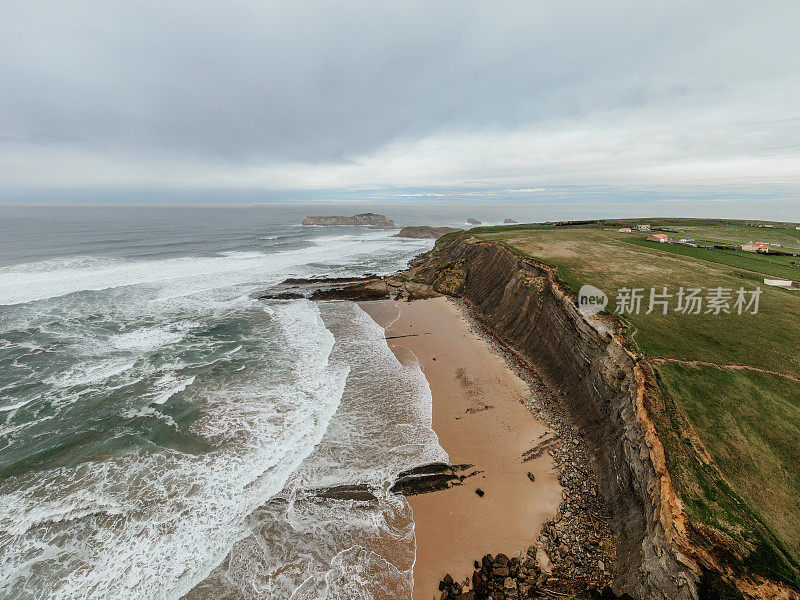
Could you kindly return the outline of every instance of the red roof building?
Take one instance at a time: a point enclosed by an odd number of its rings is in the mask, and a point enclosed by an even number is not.
[[[652,235],[648,235],[646,239],[652,241],[657,241],[661,243],[665,243],[669,241],[670,241],[670,239],[668,235],[664,234],[650,234]]]

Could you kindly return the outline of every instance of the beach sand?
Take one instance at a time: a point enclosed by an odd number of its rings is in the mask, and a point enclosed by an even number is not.
[[[523,462],[523,454],[550,432],[542,423],[538,422],[521,401],[530,395],[529,388],[479,334],[475,332],[458,307],[445,297],[428,300],[363,302],[361,306],[386,330],[389,345],[401,362],[418,361],[429,383],[433,397],[433,427],[452,464],[473,464],[481,473],[466,480],[463,485],[436,492],[408,497],[414,514],[417,551],[414,573],[414,600],[439,599],[438,583],[447,572],[462,583],[473,573],[473,561],[488,553],[514,556],[535,542],[543,522],[557,512],[562,492],[551,457],[546,453],[530,462]],[[476,494],[476,487],[486,492],[482,498]],[[535,481],[531,482],[527,472],[534,473]]]

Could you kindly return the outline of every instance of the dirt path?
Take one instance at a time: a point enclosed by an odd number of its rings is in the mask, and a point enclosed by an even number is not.
[[[726,370],[736,370],[756,372],[772,375],[784,378],[795,382],[800,383],[800,378],[787,374],[779,372],[746,365],[732,365],[701,361],[659,357],[646,359],[650,363],[655,365],[669,363],[675,363],[693,366],[704,366],[713,367]]]

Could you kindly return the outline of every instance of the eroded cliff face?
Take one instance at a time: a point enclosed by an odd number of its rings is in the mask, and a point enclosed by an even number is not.
[[[585,319],[557,283],[553,272],[548,267],[524,260],[500,245],[480,242],[468,236],[458,236],[439,244],[415,274],[415,280],[429,284],[438,291],[463,297],[492,330],[516,350],[526,355],[567,401],[577,424],[586,432],[594,448],[600,475],[600,489],[614,513],[613,528],[620,545],[619,562],[616,566],[619,590],[637,598],[698,599],[696,586],[699,570],[691,561],[680,562],[670,545],[661,517],[665,509],[661,478],[668,475],[653,455],[654,440],[641,419],[642,368],[613,332],[613,327],[599,318],[593,321]]]
[[[422,299],[442,294],[461,297],[472,307],[474,315],[507,347],[533,364],[565,401],[572,418],[592,446],[597,466],[599,492],[612,512],[611,528],[617,539],[617,553],[615,591],[637,599],[702,600],[800,600],[796,590],[748,573],[737,559],[726,553],[724,540],[714,541],[713,531],[698,536],[698,525],[689,521],[673,486],[656,424],[663,421],[664,403],[653,371],[647,361],[623,338],[622,324],[608,316],[585,317],[579,313],[569,293],[563,288],[551,266],[523,257],[497,243],[482,242],[467,234],[442,237],[431,252],[415,259],[406,273],[388,277],[372,276],[352,282],[343,280],[311,281],[322,285],[310,297],[321,300],[344,299],[359,301],[386,298]]]
[[[427,284],[440,293],[459,296],[469,303],[479,319],[515,350],[525,355],[541,372],[566,401],[577,425],[581,427],[592,445],[597,463],[600,490],[613,512],[612,530],[619,540],[616,589],[641,599],[700,600],[723,598],[796,598],[792,591],[762,580],[736,580],[710,549],[698,548],[691,541],[691,526],[676,495],[665,460],[664,450],[650,412],[659,405],[659,393],[652,369],[646,361],[623,340],[618,323],[611,317],[583,317],[559,282],[552,267],[522,257],[500,244],[481,242],[467,234],[442,239],[428,256],[409,273],[416,284]]]

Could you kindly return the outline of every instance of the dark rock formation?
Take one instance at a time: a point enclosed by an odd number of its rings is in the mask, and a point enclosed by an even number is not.
[[[506,218],[503,222],[505,224],[518,224],[518,221],[515,220],[510,218]]]
[[[465,593],[462,588],[455,588],[449,575],[445,577],[439,585],[440,590],[447,592],[446,598],[456,599],[460,597],[471,600],[517,600],[545,598],[572,598],[572,594],[563,590],[552,577],[541,568],[536,559],[535,547],[530,547],[526,556],[510,558],[501,553],[494,557],[489,553],[480,560],[474,562],[475,569],[471,578],[472,588]],[[594,588],[588,591],[588,598],[609,599],[624,598],[630,600],[629,596],[618,597],[609,588],[599,589]]]
[[[322,300],[346,300],[358,302],[386,299],[391,297],[388,287],[383,281],[352,284],[345,287],[338,287],[322,289],[318,289],[311,294],[310,299],[317,301]]]
[[[376,495],[367,485],[361,484],[347,485],[336,486],[322,490],[316,491],[313,495],[318,498],[330,500],[343,500],[348,501],[350,500],[364,502],[372,502],[377,501]]]
[[[461,474],[474,467],[471,465],[450,465],[446,463],[430,463],[430,464],[410,469],[399,473],[396,480],[390,489],[390,491],[408,496],[442,490],[461,484],[468,477],[475,475],[477,471],[465,475]]]
[[[406,226],[401,229],[399,233],[394,236],[395,237],[418,239],[437,239],[449,233],[460,231],[459,229],[448,227],[414,226]]]
[[[304,294],[297,292],[293,292],[285,291],[287,292],[265,293],[257,297],[261,300],[287,300],[300,299],[305,298]]]
[[[376,275],[366,275],[361,277],[297,278],[289,278],[254,297],[263,300],[285,300],[307,298],[316,301],[329,300],[370,301],[388,299],[400,299],[413,300],[434,297],[440,295],[429,286],[413,282],[402,276],[390,277],[380,277]],[[422,255],[409,262],[411,266],[420,264],[424,259]]]
[[[373,274],[366,274],[359,277],[325,277],[303,278],[288,278],[281,282],[281,285],[323,285],[332,284],[353,283],[368,280],[373,280],[377,279],[377,276]]]
[[[471,217],[467,219],[466,218],[466,222],[469,224],[474,225],[481,225],[482,223],[481,221]]]
[[[396,225],[392,220],[383,215],[374,213],[361,213],[351,217],[341,216],[308,216],[303,219],[302,224],[308,226],[364,226],[379,229],[395,229]]]
[[[305,298],[316,300],[344,299],[357,301],[366,300],[384,299],[390,297],[387,285],[385,280],[375,275],[367,275],[360,277],[299,278],[289,278],[257,296],[260,300],[287,300]]]
[[[395,277],[379,278],[366,278],[360,281],[341,286],[319,288],[311,294],[310,299],[315,300],[346,300],[359,302],[386,299],[401,299],[413,300],[433,297],[439,294],[426,285],[419,284],[405,279]]]

